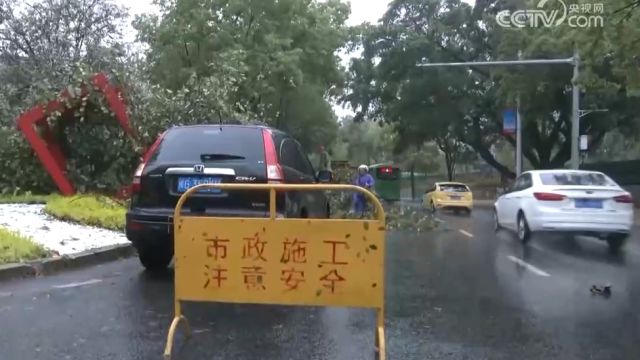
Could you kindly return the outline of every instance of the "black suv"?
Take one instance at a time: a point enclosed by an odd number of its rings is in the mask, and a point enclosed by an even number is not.
[[[149,270],[160,270],[167,267],[173,256],[173,212],[180,195],[191,187],[203,183],[284,183],[307,184],[331,181],[331,173],[326,171],[316,174],[309,160],[296,140],[283,132],[262,126],[220,125],[175,126],[161,135],[147,152],[134,175],[131,192],[132,198],[126,216],[126,234],[137,250],[142,264]],[[191,195],[183,207],[183,213],[190,215],[237,217],[269,217],[269,197],[267,191],[222,191],[217,188]],[[327,197],[322,191],[278,193],[276,202],[278,217],[327,218],[330,211]]]

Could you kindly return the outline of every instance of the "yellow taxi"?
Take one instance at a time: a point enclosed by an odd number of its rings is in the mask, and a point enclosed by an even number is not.
[[[463,183],[451,182],[439,182],[434,184],[434,186],[426,191],[423,197],[423,206],[428,209],[434,212],[440,209],[448,209],[456,211],[462,210],[468,214],[471,213],[473,206],[473,198],[472,193],[469,187]]]

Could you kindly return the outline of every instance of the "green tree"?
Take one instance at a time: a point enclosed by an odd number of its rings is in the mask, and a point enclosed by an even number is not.
[[[570,156],[571,102],[571,69],[567,66],[549,66],[518,68],[421,69],[414,65],[419,62],[457,62],[516,58],[519,50],[523,52],[525,58],[566,58],[572,55],[575,44],[584,58],[583,76],[579,79],[583,89],[582,102],[585,107],[608,108],[610,113],[589,115],[581,120],[581,133],[591,135],[596,147],[607,132],[617,128],[632,129],[636,126],[638,99],[628,88],[635,69],[631,70],[631,42],[615,43],[614,34],[620,35],[620,29],[613,25],[590,32],[566,27],[507,29],[497,26],[494,15],[505,6],[533,6],[534,1],[503,3],[496,1],[481,1],[473,8],[456,0],[396,0],[391,4],[380,25],[363,27],[354,39],[354,44],[363,47],[363,57],[351,63],[349,92],[343,100],[359,111],[360,118],[382,119],[398,124],[405,144],[413,144],[432,139],[456,139],[466,144],[488,163],[504,174],[513,174],[508,167],[496,160],[490,149],[501,136],[501,109],[514,105],[517,93],[522,97],[524,121],[523,153],[534,168],[562,167]],[[513,145],[513,138],[503,137]],[[633,21],[628,27],[639,24]]]
[[[334,152],[340,154],[340,152],[335,150],[344,148],[342,155],[332,157],[338,161],[342,157],[354,164],[372,164],[390,161],[394,162],[394,147],[396,143],[396,133],[392,126],[388,125],[371,122],[355,122],[352,117],[347,117],[342,119],[336,142],[334,146]]]
[[[0,173],[0,192],[17,190],[50,191],[54,189],[53,184],[23,137],[15,130],[14,121],[19,114],[28,108],[42,102],[52,100],[64,89],[74,96],[73,105],[79,105],[76,112],[56,113],[49,114],[55,132],[63,142],[63,148],[70,160],[68,166],[69,175],[83,185],[91,185],[95,190],[122,184],[123,174],[130,175],[130,169],[135,154],[111,115],[107,112],[101,97],[91,91],[86,96],[80,96],[80,87],[90,74],[100,71],[114,74],[122,70],[127,62],[126,47],[121,38],[121,26],[127,15],[126,11],[111,1],[53,0],[36,1],[29,4],[15,0],[0,0],[0,139],[0,161],[4,170]],[[84,121],[89,113],[92,121]]]
[[[23,109],[45,99],[51,99],[62,89],[75,84],[80,74],[116,69],[125,62],[126,48],[122,42],[121,27],[128,16],[126,11],[109,0],[88,2],[80,0],[43,0],[34,2],[26,6],[20,0],[0,0],[0,95],[13,111],[2,114],[1,123],[8,124]]]
[[[578,79],[581,90],[581,108],[586,109],[592,108],[609,109],[607,113],[595,113],[581,118],[580,133],[592,137],[592,147],[597,148],[607,132],[617,129],[633,132],[637,127],[638,96],[628,90],[638,69],[632,69],[627,63],[635,56],[625,49],[625,41],[621,41],[619,30],[615,22],[621,20],[614,10],[616,5],[607,4],[604,27],[576,28],[565,26],[533,28],[525,28],[514,31],[495,26],[493,32],[500,43],[494,42],[500,56],[506,58],[516,58],[518,50],[522,51],[525,58],[564,58],[572,56],[574,48],[578,50],[583,61],[582,76]],[[526,159],[536,168],[548,168],[563,167],[568,160],[571,150],[571,93],[572,71],[569,66],[533,66],[510,71],[495,71],[495,77],[499,82],[498,93],[501,98],[514,102],[516,93],[521,95],[525,119],[523,149]],[[635,24],[640,24],[636,17]],[[534,2],[528,1],[530,7]]]
[[[335,118],[327,99],[342,86],[342,70],[334,52],[344,44],[346,32],[344,24],[349,12],[348,6],[336,0],[322,2],[307,0],[179,0],[175,1],[159,1],[162,17],[148,15],[136,18],[135,27],[140,31],[140,40],[148,45],[148,72],[152,82],[173,91],[181,91],[191,80],[216,76],[222,63],[235,68],[235,72],[243,76],[236,77],[230,85],[233,89],[229,103],[234,107],[232,112],[254,114],[260,120],[298,136],[307,149],[318,143],[325,143],[335,137]],[[234,54],[234,62],[227,62],[230,53]]]

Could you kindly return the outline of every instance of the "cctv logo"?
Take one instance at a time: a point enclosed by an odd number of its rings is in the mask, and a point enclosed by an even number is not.
[[[507,28],[514,28],[534,27],[532,28],[559,26],[566,22],[570,27],[577,28],[602,27],[604,23],[604,17],[597,14],[605,12],[603,4],[572,4],[568,7],[564,0],[540,0],[535,9],[519,10],[512,12],[508,10],[499,12],[496,16],[496,20],[499,26]],[[554,2],[557,3],[554,9],[548,10],[543,9],[549,4]]]

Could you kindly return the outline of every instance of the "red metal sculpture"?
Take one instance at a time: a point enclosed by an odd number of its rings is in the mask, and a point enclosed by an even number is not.
[[[29,143],[58,188],[62,195],[71,195],[75,194],[75,189],[66,175],[66,160],[60,146],[57,142],[47,121],[48,114],[57,111],[61,113],[72,110],[65,106],[64,100],[78,100],[65,89],[60,96],[61,100],[53,100],[46,104],[36,106],[23,113],[17,120],[17,126]],[[107,76],[103,73],[98,73],[91,77],[91,83],[95,89],[102,93],[107,101],[108,105],[126,134],[135,139],[136,135],[134,130],[131,126],[126,109],[126,105],[119,88],[111,84]],[[81,89],[81,97],[86,96],[88,92],[86,86]],[[41,131],[42,137],[39,133],[38,127]]]

